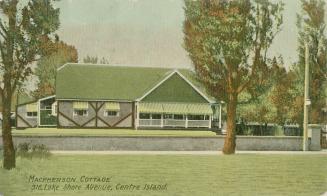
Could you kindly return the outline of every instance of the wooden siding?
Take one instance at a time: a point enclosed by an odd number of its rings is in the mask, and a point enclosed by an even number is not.
[[[129,128],[133,127],[133,113],[132,103],[124,102],[120,102],[120,107],[119,116],[112,117],[105,116],[105,102],[101,101],[89,101],[88,104],[89,106],[87,110],[88,114],[87,116],[74,116],[73,101],[62,101],[58,100],[58,127],[77,128]]]
[[[37,127],[37,125],[38,117],[27,117],[26,104],[25,105],[21,105],[17,106],[16,119],[16,127],[19,128],[24,128]]]

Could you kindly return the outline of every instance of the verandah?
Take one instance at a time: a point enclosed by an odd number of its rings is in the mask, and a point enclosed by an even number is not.
[[[137,116],[136,120],[139,127],[173,127],[196,128],[211,128],[211,124],[213,112],[211,108],[210,104],[184,103],[138,103]]]

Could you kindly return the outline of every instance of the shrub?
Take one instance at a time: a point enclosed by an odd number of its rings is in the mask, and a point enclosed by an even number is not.
[[[17,157],[28,158],[47,158],[51,156],[51,154],[48,148],[43,144],[37,144],[31,145],[30,143],[24,142],[26,143],[21,143],[17,146],[16,151],[16,155]]]

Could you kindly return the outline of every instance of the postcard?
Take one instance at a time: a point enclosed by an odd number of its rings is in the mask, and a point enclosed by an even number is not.
[[[225,195],[262,195],[277,196],[300,195],[327,195],[327,4],[325,0],[108,0],[0,0],[0,122],[1,126],[0,155],[0,196],[69,195],[139,195],[186,196]]]

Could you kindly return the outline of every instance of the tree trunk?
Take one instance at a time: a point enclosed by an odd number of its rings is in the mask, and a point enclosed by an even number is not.
[[[224,155],[225,154],[233,154],[235,153],[236,141],[236,136],[235,132],[236,126],[236,114],[237,98],[237,94],[230,94],[229,96],[229,100],[227,104],[227,134],[225,138],[223,150]]]
[[[3,116],[2,129],[3,151],[3,158],[4,156],[3,162],[3,166],[4,168],[9,170],[10,169],[15,168],[15,152],[11,131],[11,93],[6,90],[3,92],[2,101],[3,107],[2,112]]]

